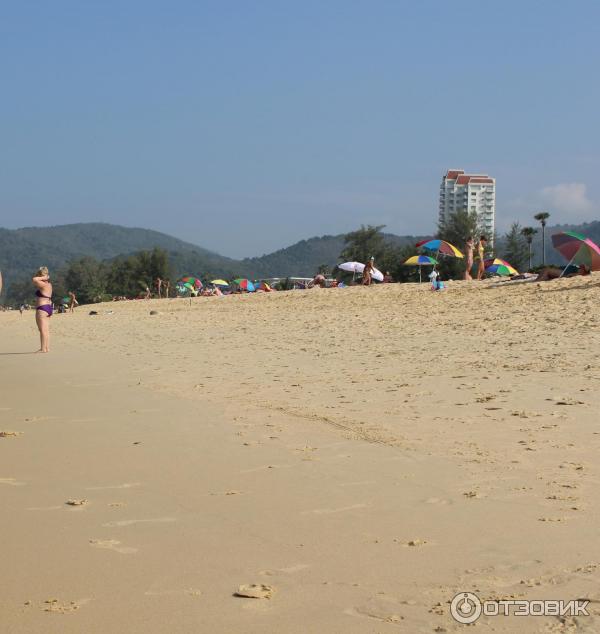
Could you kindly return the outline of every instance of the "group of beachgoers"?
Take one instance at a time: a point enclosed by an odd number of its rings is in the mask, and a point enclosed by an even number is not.
[[[481,281],[484,277],[485,269],[485,249],[487,245],[487,237],[482,235],[478,241],[476,247],[478,258],[478,266],[476,279]],[[464,280],[473,280],[471,272],[474,262],[474,257],[475,243],[473,237],[469,236],[465,244],[466,260],[466,267],[464,275]]]
[[[47,353],[50,349],[50,338],[49,321],[54,311],[52,296],[53,289],[48,269],[44,266],[39,268],[32,279],[34,285],[36,289],[35,294],[36,298],[35,313],[36,322],[40,335],[40,348],[38,352]],[[514,276],[510,279],[535,279],[539,281],[553,280],[562,277],[570,277],[591,274],[590,268],[582,265],[578,266],[570,264],[563,268],[552,266],[546,267],[537,274],[526,273]],[[465,245],[466,255],[466,267],[464,279],[469,280],[473,279],[470,272],[474,262],[474,251],[477,251],[479,264],[476,279],[482,280],[485,272],[484,254],[487,243],[485,236],[481,236],[476,247],[472,237],[468,238]],[[375,267],[374,257],[370,257],[364,268],[361,281],[363,285],[368,286],[372,284]],[[154,283],[157,298],[168,298],[170,294],[170,282],[157,278]],[[62,302],[60,306],[61,312],[73,312],[78,303],[76,296],[73,291],[68,291],[68,305]],[[325,287],[330,280],[326,280],[324,274],[318,274],[304,288]],[[223,290],[216,286],[197,292],[203,296],[223,296]],[[152,296],[150,288],[146,285],[144,297],[149,300]],[[389,282],[393,280],[387,271],[382,282]],[[333,286],[343,287],[345,285],[335,280]],[[27,307],[22,304],[20,308],[21,314]],[[114,301],[126,299],[125,297],[113,298]],[[2,287],[2,279],[0,273],[0,292]]]

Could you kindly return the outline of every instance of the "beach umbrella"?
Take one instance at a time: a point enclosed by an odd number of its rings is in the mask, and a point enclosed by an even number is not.
[[[234,280],[234,282],[238,285],[240,289],[245,290],[248,292],[254,292],[255,288],[253,284],[250,280],[238,278],[238,279]]]
[[[225,281],[227,280],[219,279],[215,279],[217,280],[212,280],[210,283],[216,286],[229,286],[229,282]]]
[[[263,281],[261,281],[256,284],[255,282],[255,286],[256,290],[260,290],[268,292],[272,290],[269,284]]]
[[[339,269],[345,271],[355,273],[361,273],[364,269],[365,265],[359,262],[351,261],[353,262],[348,262],[342,263],[337,265]]]
[[[352,272],[355,276],[357,272],[361,274],[364,271],[365,265],[359,262],[345,262],[347,263],[337,264],[338,268],[345,271]],[[383,273],[374,267],[372,273],[372,278],[378,281],[382,282],[384,278]]]
[[[196,277],[192,276],[184,276],[186,277],[182,277],[180,281],[185,285],[190,285],[197,289],[201,289],[203,286],[201,280]]]
[[[440,239],[432,239],[419,242],[414,246],[428,250],[437,252],[437,254],[441,254],[459,258],[464,258],[464,256],[460,250],[450,243]]]
[[[581,234],[574,232],[568,231],[552,235],[552,241],[554,248],[558,250],[565,259],[569,260],[569,265],[572,264],[584,265],[594,271],[600,270],[600,248],[593,241]]]
[[[422,278],[422,272],[421,267],[425,265],[426,266],[432,266],[438,263],[436,259],[432,257],[423,255],[416,255],[407,259],[403,264],[409,266],[419,266],[419,280],[421,284]]]
[[[493,274],[503,276],[517,275],[519,272],[506,261],[498,258],[492,258],[484,260],[485,272]]]
[[[411,266],[434,265],[438,263],[436,259],[432,257],[423,255],[416,255],[407,259],[403,264],[406,265]]]

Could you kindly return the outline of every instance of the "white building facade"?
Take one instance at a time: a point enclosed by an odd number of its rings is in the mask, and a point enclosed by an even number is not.
[[[493,242],[495,227],[495,179],[485,174],[467,174],[462,170],[451,169],[447,171],[442,180],[440,188],[439,213],[439,222],[443,224],[450,214],[460,210],[478,213],[481,227],[489,240]]]

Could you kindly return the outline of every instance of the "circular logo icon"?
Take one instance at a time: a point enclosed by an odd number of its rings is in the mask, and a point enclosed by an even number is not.
[[[470,592],[460,592],[452,600],[450,610],[452,617],[458,622],[464,624],[474,623],[480,616],[482,612],[482,606],[481,601],[478,596]]]

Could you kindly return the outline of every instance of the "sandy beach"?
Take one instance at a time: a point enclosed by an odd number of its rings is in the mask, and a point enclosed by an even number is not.
[[[589,599],[589,617],[482,616],[474,627],[483,632],[600,632],[599,454],[600,368],[600,273],[545,283],[450,282],[446,291],[432,293],[426,283],[203,298],[121,302],[80,307],[75,314],[52,317],[52,353],[35,356],[38,340],[32,312],[0,313],[0,493],[3,551],[0,590],[1,631],[12,634],[127,633],[312,633],[459,632],[466,628],[450,617],[449,602],[459,592],[474,592],[482,599]],[[268,598],[235,597],[240,585],[265,584]]]

